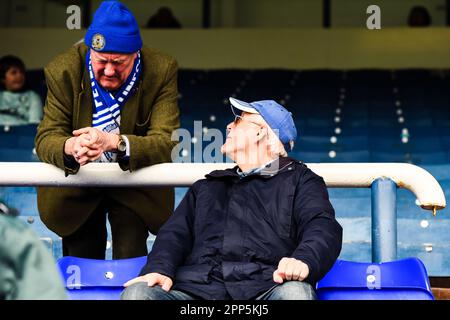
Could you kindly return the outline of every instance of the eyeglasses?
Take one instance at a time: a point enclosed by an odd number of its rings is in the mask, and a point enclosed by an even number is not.
[[[234,124],[236,127],[241,121],[248,122],[254,124],[258,126],[260,126],[262,125],[258,123],[250,120],[245,119],[241,116],[239,115],[235,115]]]

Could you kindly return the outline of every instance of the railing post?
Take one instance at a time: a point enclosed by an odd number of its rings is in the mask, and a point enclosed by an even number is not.
[[[372,204],[372,262],[376,263],[396,260],[397,256],[397,215],[396,204],[397,186],[395,182],[388,178],[378,178],[371,185],[372,192],[371,196]]]

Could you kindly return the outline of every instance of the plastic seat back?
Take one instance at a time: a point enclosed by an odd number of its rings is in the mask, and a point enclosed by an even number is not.
[[[426,270],[422,262],[416,258],[408,258],[406,259],[382,263],[363,263],[338,260],[332,268],[317,285],[317,295],[319,300],[432,300],[434,299],[432,294]]]
[[[63,278],[69,298],[73,300],[116,300],[120,299],[120,295],[124,288],[123,284],[129,280],[139,275],[140,271],[146,262],[146,256],[135,258],[116,260],[100,260],[80,258],[67,256],[62,258],[57,261],[57,265]]]

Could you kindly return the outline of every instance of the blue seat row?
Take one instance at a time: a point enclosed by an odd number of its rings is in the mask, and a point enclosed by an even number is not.
[[[411,258],[396,261],[381,263],[366,263],[338,260],[327,274],[317,284],[317,295],[320,300],[434,300],[426,269],[418,258]],[[69,298],[73,300],[118,300],[124,288],[124,283],[138,276],[146,261],[146,257],[142,257],[118,260],[99,260],[70,257],[65,257],[58,260],[57,265],[66,288]]]

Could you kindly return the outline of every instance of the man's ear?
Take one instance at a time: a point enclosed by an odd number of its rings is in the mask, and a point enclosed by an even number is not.
[[[268,133],[266,128],[262,127],[261,127],[258,132],[257,134],[258,140],[259,141],[260,141],[267,136]]]

